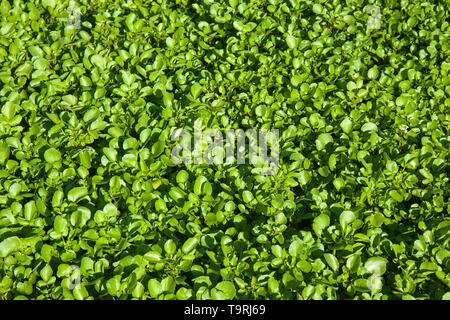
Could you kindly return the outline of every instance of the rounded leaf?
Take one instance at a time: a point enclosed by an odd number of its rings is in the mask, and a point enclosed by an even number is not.
[[[50,148],[45,151],[44,156],[45,160],[49,163],[53,163],[57,162],[61,160],[61,154],[58,150],[54,148]]]

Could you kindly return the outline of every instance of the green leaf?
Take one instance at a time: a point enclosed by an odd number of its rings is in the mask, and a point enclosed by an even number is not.
[[[312,266],[309,262],[305,261],[300,261],[297,263],[297,267],[299,267],[299,269],[303,272],[307,273],[311,272],[312,268]]]
[[[50,148],[45,151],[44,156],[45,160],[50,163],[54,163],[60,161],[61,159],[61,154],[58,150],[54,148]]]
[[[184,253],[188,253],[195,249],[198,243],[198,239],[196,238],[190,238],[183,244],[182,249],[182,250]]]
[[[161,284],[158,280],[154,279],[150,279],[148,283],[148,289],[151,297],[153,298],[157,298],[162,292],[162,288]]]
[[[239,2],[239,0],[229,0],[229,4],[232,8],[236,8]]]
[[[387,259],[386,259],[382,257],[372,257],[367,260],[364,266],[368,271],[369,272],[373,274],[382,275],[386,272]]]
[[[88,189],[85,187],[74,187],[76,188],[72,188],[68,193],[68,200],[72,202],[77,202],[84,197],[88,195]]]
[[[145,259],[147,260],[151,263],[156,263],[160,262],[161,258],[161,256],[158,252],[150,251],[151,252],[147,252],[144,256]]]
[[[250,191],[246,190],[243,193],[243,198],[244,202],[249,203],[253,200],[253,195]]]
[[[279,291],[279,283],[276,279],[272,278],[269,278],[268,282],[268,286],[269,292],[273,293],[272,294],[280,292]]]
[[[370,132],[377,131],[378,128],[376,124],[372,122],[368,122],[366,123],[361,127],[361,131],[364,132]]]
[[[191,87],[191,93],[194,98],[198,98],[203,90],[203,87],[198,83],[194,83]]]
[[[126,71],[122,70],[121,73],[124,82],[127,86],[131,86],[133,82],[134,78],[134,76],[128,71]]]
[[[233,21],[233,26],[236,30],[241,31],[243,31],[245,26],[244,25],[242,21]]]
[[[46,7],[55,8],[56,6],[57,1],[55,0],[43,0],[42,3],[44,7]]]
[[[324,214],[320,214],[319,216],[314,219],[313,225],[313,229],[315,233],[319,236],[322,234],[323,230],[327,228],[328,227],[330,223],[330,219],[328,215]]]
[[[352,131],[352,126],[353,126],[352,122],[349,118],[345,118],[340,124],[341,127],[344,132],[348,134]]]
[[[24,209],[24,216],[26,220],[31,221],[36,216],[37,212],[36,204],[34,200],[33,200],[26,203]]]
[[[166,212],[167,210],[166,202],[162,199],[157,199],[155,203],[155,209],[160,212]]]
[[[44,282],[48,282],[53,274],[53,271],[50,265],[48,264],[41,269],[40,274],[40,275]]]
[[[168,293],[173,293],[175,292],[176,284],[175,279],[171,276],[166,276],[161,282],[161,288],[163,292]]]
[[[165,243],[164,245],[164,249],[168,255],[173,255],[176,251],[176,245],[174,241],[172,239],[168,239]]]
[[[157,141],[156,143],[152,145],[151,152],[152,150],[152,155],[155,157],[157,157],[163,153],[165,148],[165,142],[163,141]]]
[[[44,244],[41,249],[41,256],[44,261],[48,263],[51,261],[53,251],[53,247],[47,244]]]
[[[115,162],[117,158],[117,151],[111,148],[103,148],[103,151],[109,160]]]
[[[403,196],[396,190],[392,190],[390,191],[390,195],[395,201],[399,202],[402,202],[403,200]]]
[[[356,254],[351,256],[347,259],[346,264],[347,268],[353,273],[356,273],[360,267],[361,259],[360,255]]]
[[[356,218],[355,214],[352,211],[346,210],[340,214],[339,219],[341,225],[343,229],[347,229],[345,228],[356,219]]]
[[[176,179],[177,183],[182,184],[186,183],[188,181],[189,177],[188,171],[182,170],[181,171],[177,173]]]
[[[291,50],[296,48],[296,38],[294,36],[290,35],[289,34],[286,38],[286,41],[288,46]]]
[[[232,282],[228,281],[222,281],[217,284],[211,291],[211,295],[214,300],[230,300],[234,298],[236,294],[236,290],[234,285]]]
[[[94,54],[90,59],[93,64],[102,70],[106,69],[106,61],[104,57],[100,55],[96,54]]]
[[[132,293],[132,296],[135,298],[141,298],[144,294],[145,289],[143,285],[139,282],[137,282],[135,287]]]
[[[196,178],[194,185],[194,193],[198,195],[201,195],[203,190],[203,185],[208,181],[206,177],[202,176],[200,176]]]
[[[377,66],[373,66],[375,67],[370,68],[368,72],[368,75],[369,79],[377,79],[379,74],[379,72]]]
[[[54,228],[56,232],[62,234],[67,234],[68,222],[64,217],[61,216],[57,216],[54,221]]]
[[[20,239],[16,236],[12,236],[12,237],[7,238],[0,242],[0,257],[3,258],[7,257],[7,256],[16,251],[20,249],[21,243]]]
[[[308,184],[308,183],[311,179],[311,173],[308,171],[304,170],[299,173],[299,181],[302,186],[304,186]]]
[[[116,277],[109,279],[106,283],[107,292],[112,296],[118,297],[121,294],[120,289],[120,280]]]
[[[339,177],[340,178],[337,178],[333,180],[333,184],[338,192],[339,191],[344,187],[345,187],[345,182],[343,178]]]
[[[1,141],[0,142],[0,163],[3,164],[9,159],[10,153],[10,148],[5,142]]]
[[[322,13],[323,9],[323,7],[319,4],[315,3],[312,8],[313,12],[316,14],[320,15]]]
[[[296,257],[300,255],[303,249],[303,244],[298,240],[296,240],[292,242],[289,247],[289,253],[292,257]]]
[[[84,285],[85,284],[81,284],[77,286],[73,289],[73,294],[75,298],[75,299],[79,300],[83,300],[87,298],[89,295],[88,291],[87,290]]]
[[[322,150],[329,144],[333,143],[333,139],[331,135],[327,133],[323,133],[319,135],[319,136],[316,140],[316,147],[318,151]]]
[[[123,144],[123,149],[125,150],[134,149],[138,149],[139,147],[139,143],[136,138],[131,137],[126,139]]]
[[[291,83],[294,87],[298,87],[302,82],[302,78],[298,75],[293,75],[291,79]]]
[[[337,259],[334,255],[327,253],[326,254],[325,252],[324,257],[328,265],[331,267],[334,272],[338,271],[339,267],[339,263]]]
[[[354,281],[354,286],[357,291],[362,292],[369,292],[371,291],[369,287],[368,288],[368,283],[367,279],[358,279]]]

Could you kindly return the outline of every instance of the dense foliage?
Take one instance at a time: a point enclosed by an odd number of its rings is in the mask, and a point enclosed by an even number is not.
[[[450,299],[450,271],[448,178],[450,86],[449,1],[275,0],[82,0],[75,3],[53,0],[0,0],[0,299]],[[252,165],[173,164],[171,134],[175,127],[191,129],[199,118],[207,128],[280,129],[280,168],[274,175],[258,175]],[[81,283],[71,290],[77,267],[81,270]],[[369,19],[379,19],[379,27],[368,26]],[[378,13],[370,12],[371,5],[380,7]]]

